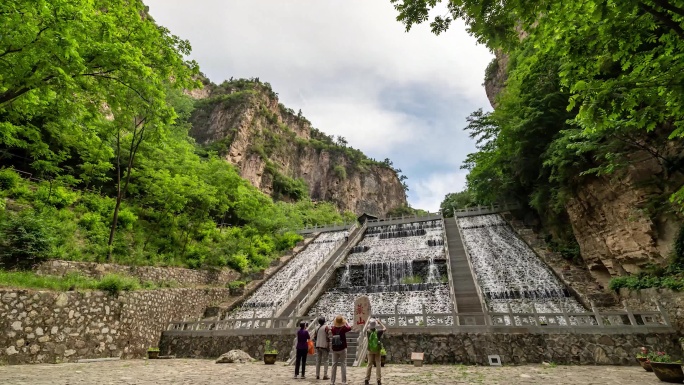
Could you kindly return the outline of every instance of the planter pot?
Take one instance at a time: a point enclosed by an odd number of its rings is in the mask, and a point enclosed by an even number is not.
[[[148,359],[157,359],[159,355],[159,351],[147,351]]]
[[[672,363],[650,362],[653,371],[658,378],[659,379],[664,382],[675,383],[682,383],[684,380],[684,373],[682,370],[681,364],[676,363]]]
[[[265,365],[271,365],[275,364],[277,356],[277,353],[264,353],[263,357]]]
[[[648,361],[648,359],[644,357],[645,358],[637,358],[638,361],[643,369],[649,372],[653,372],[650,361]]]

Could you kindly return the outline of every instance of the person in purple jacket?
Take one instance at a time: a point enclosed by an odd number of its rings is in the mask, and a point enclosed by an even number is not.
[[[301,361],[301,379],[305,379],[305,369],[308,350],[308,340],[310,340],[310,336],[308,331],[306,329],[306,322],[302,322],[299,324],[300,328],[297,333],[296,357],[296,361],[294,378],[297,379],[299,374],[300,363]]]

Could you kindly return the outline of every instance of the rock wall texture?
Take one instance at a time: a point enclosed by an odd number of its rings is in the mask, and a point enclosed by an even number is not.
[[[611,276],[617,276],[638,273],[651,264],[663,266],[668,264],[674,241],[682,221],[669,213],[655,214],[647,208],[652,202],[665,200],[662,196],[669,196],[668,191],[659,180],[666,180],[662,166],[652,157],[637,152],[624,173],[611,179],[600,177],[590,179],[578,187],[574,195],[565,206],[576,238],[581,248],[581,254],[591,274],[606,286]]]
[[[286,361],[289,359],[295,336],[295,329],[291,333],[281,334],[259,334],[224,336],[209,336],[181,334],[175,334],[172,332],[165,332],[162,336],[160,343],[160,354],[169,355],[173,355],[183,358],[216,358],[229,351],[235,349],[243,350],[257,360],[261,359],[263,356],[265,341],[269,340],[271,344],[278,352],[277,361]]]
[[[410,363],[411,352],[425,352],[424,363],[433,364],[459,363],[488,365],[488,355],[499,354],[504,364],[540,363],[544,361],[562,364],[637,365],[634,357],[641,346],[670,352],[677,357],[681,356],[681,350],[675,334],[533,334],[472,333],[442,334],[409,333],[395,334],[390,331],[383,339],[388,363]],[[241,349],[258,359],[262,356],[264,340],[270,340],[279,351],[278,361],[286,361],[289,357],[295,331],[289,334],[230,336],[221,335],[207,336],[166,332],[162,337],[160,347],[162,354],[171,354],[181,357],[206,358],[215,358],[232,349]]]
[[[495,57],[489,65],[485,78],[484,85],[487,97],[492,107],[496,108],[497,104],[495,100],[504,88],[507,77],[508,63],[509,59],[508,54],[499,49],[495,51]]]
[[[275,174],[280,173],[290,178],[300,178],[308,184],[310,197],[314,200],[334,202],[341,210],[349,210],[359,214],[366,212],[381,216],[393,208],[407,204],[405,192],[397,174],[390,168],[363,163],[360,157],[342,147],[328,145],[326,135],[312,128],[311,123],[300,115],[296,115],[279,103],[276,94],[262,86],[258,86],[256,91],[221,90],[218,94],[199,102],[192,119],[193,124],[190,133],[200,144],[220,143],[226,160],[237,167],[242,177],[267,194],[272,194],[277,190]]]
[[[672,353],[677,356],[681,356],[681,351],[676,334],[559,334],[477,334],[469,333],[436,335],[414,334],[388,334],[384,343],[386,348],[388,361],[394,363],[410,363],[411,352],[425,352],[424,363],[442,364],[447,363],[459,363],[488,365],[488,355],[500,355],[503,364],[519,364],[549,362],[562,364],[619,365],[636,365],[635,356],[642,346]]]
[[[147,348],[157,346],[162,332],[168,325],[168,321],[201,317],[206,306],[224,301],[229,295],[229,289],[173,289],[127,292],[114,297],[101,292],[53,292],[28,290],[0,289],[0,363],[14,364],[72,362],[79,359],[109,357],[139,358],[145,355]]]
[[[51,260],[42,263],[35,268],[36,273],[43,275],[63,276],[70,273],[78,273],[87,277],[100,278],[108,274],[120,274],[138,278],[141,282],[150,281],[158,284],[169,283],[174,283],[180,286],[198,286],[203,285],[222,286],[239,278],[240,273],[230,269],[216,270],[197,270],[182,268],[142,266],[127,266],[123,265],[55,260]]]

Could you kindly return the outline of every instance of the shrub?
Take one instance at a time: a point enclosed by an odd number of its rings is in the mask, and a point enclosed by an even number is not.
[[[83,214],[79,220],[78,224],[85,229],[91,231],[101,226],[102,222],[102,218],[99,213],[88,212]]]
[[[128,230],[132,230],[134,224],[138,218],[133,212],[126,208],[121,208],[118,214],[117,224],[117,228],[120,228]]]
[[[229,257],[227,262],[228,266],[239,272],[244,272],[248,269],[249,265],[249,261],[246,255],[241,252],[239,252]]]
[[[340,165],[336,165],[333,169],[333,170],[335,174],[339,179],[344,180],[347,178],[347,174],[346,169],[344,166]]]
[[[10,190],[18,186],[21,182],[21,178],[17,172],[10,168],[4,168],[0,170],[0,190]]]
[[[46,184],[42,184],[36,193],[36,199],[53,206],[57,208],[64,208],[72,205],[79,199],[79,193],[70,190],[60,186]]]
[[[123,291],[130,291],[135,290],[140,288],[140,284],[138,280],[134,278],[130,277],[122,276],[115,274],[109,274],[104,277],[97,283],[96,288],[100,290],[104,291],[111,295],[116,295]]]
[[[52,246],[53,240],[51,230],[39,216],[31,210],[27,210],[19,214],[9,215],[4,223],[0,224],[0,263],[7,268],[29,268],[33,265],[47,258]]]
[[[243,288],[246,284],[244,281],[240,281],[238,280],[236,281],[232,281],[227,284],[227,287],[230,289],[236,290],[237,289]]]
[[[304,239],[302,236],[296,233],[292,232],[286,232],[277,237],[276,244],[276,249],[279,251],[289,250],[293,248],[299,242]]]

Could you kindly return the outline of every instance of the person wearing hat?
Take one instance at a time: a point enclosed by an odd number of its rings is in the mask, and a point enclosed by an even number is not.
[[[342,384],[346,384],[346,370],[347,346],[346,333],[352,330],[348,323],[342,315],[338,315],[333,322],[331,346],[332,346],[332,358],[333,362],[331,378],[331,384],[334,385],[336,380],[337,367],[341,365],[341,374]]]
[[[368,351],[368,365],[366,370],[365,385],[369,385],[370,378],[373,365],[375,362],[377,384],[381,385],[381,353],[380,353],[382,346],[379,341],[386,329],[385,325],[380,322],[382,321],[373,319],[368,323],[369,330],[367,331]],[[377,330],[377,325],[383,326],[381,330]]]
[[[316,350],[316,380],[320,379],[320,368],[322,363],[324,363],[324,375],[323,380],[328,380],[328,365],[331,336],[331,330],[325,323],[325,317],[319,317],[318,320],[319,326],[314,333],[314,337]]]

